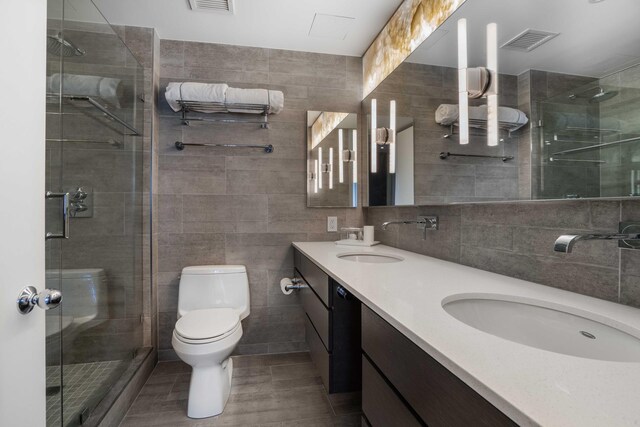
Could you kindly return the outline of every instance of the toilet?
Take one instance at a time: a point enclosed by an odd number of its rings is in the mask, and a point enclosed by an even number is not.
[[[250,300],[248,280],[245,265],[208,265],[187,267],[182,270],[179,286],[177,321],[172,335],[172,345],[179,358],[192,367],[189,390],[187,415],[191,418],[204,418],[221,414],[230,394],[233,365],[230,356],[240,340],[242,333],[241,321],[250,314]]]

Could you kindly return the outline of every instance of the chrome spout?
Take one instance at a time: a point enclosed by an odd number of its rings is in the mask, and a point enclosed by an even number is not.
[[[640,240],[640,233],[622,234],[617,233],[613,234],[596,234],[574,235],[560,235],[554,244],[554,251],[556,252],[571,253],[576,242],[582,240],[621,240],[625,241],[629,240],[631,241]]]

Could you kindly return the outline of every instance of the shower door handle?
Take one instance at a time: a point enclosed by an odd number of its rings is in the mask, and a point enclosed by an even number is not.
[[[59,290],[51,289],[46,289],[39,293],[35,287],[31,286],[26,286],[19,295],[17,301],[17,307],[19,312],[24,315],[30,313],[36,305],[45,310],[56,308],[63,300],[62,294]]]
[[[62,233],[55,233],[47,232],[45,236],[45,240],[52,239],[69,239],[69,227],[70,223],[69,206],[69,193],[56,193],[48,191],[46,194],[46,200],[62,198],[63,200],[63,226]]]

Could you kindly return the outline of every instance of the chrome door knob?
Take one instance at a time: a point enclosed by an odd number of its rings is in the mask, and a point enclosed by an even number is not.
[[[22,314],[27,314],[31,312],[36,305],[45,310],[56,308],[62,301],[63,297],[61,291],[53,289],[46,289],[39,293],[38,293],[36,288],[32,286],[27,286],[20,293],[17,300],[17,305],[18,311]]]

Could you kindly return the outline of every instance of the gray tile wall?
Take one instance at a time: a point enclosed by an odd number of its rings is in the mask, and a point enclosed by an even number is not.
[[[376,225],[376,239],[388,245],[461,264],[636,307],[640,306],[640,250],[619,249],[615,241],[601,241],[579,242],[571,254],[555,253],[552,248],[554,241],[560,234],[617,231],[619,221],[640,220],[640,201],[549,201],[537,202],[474,204],[430,207],[365,208],[365,224]],[[391,226],[385,232],[379,228],[382,222],[394,219],[415,219],[417,215],[434,215],[439,215],[441,223],[440,230],[429,232],[426,240],[422,240],[421,232],[413,226]]]
[[[362,85],[361,58],[278,50],[166,40],[160,40],[160,132],[158,178],[158,286],[159,346],[161,359],[176,358],[171,346],[171,336],[175,321],[180,270],[185,266],[203,264],[245,264],[248,269],[251,292],[251,313],[244,325],[244,332],[238,353],[261,353],[305,350],[303,313],[295,296],[283,296],[279,290],[279,280],[292,274],[292,241],[336,239],[336,233],[326,233],[326,216],[338,216],[339,226],[361,224],[361,211],[354,209],[306,209],[306,110],[359,112]],[[286,107],[281,114],[270,117],[271,129],[263,130],[254,124],[194,124],[188,127],[180,125],[179,115],[170,110],[164,98],[164,89],[169,81],[225,82],[236,87],[261,87],[284,91]],[[184,142],[273,144],[275,152],[267,155],[259,150],[189,147],[179,153],[173,146],[178,139]]]

